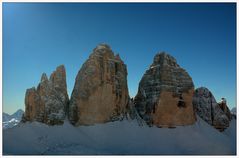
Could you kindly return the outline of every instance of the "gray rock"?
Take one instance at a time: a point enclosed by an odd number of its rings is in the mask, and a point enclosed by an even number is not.
[[[218,103],[216,101],[213,95],[208,89],[204,87],[199,87],[201,88],[196,89],[193,98],[193,103],[195,111],[201,118],[209,124],[220,130],[220,131],[223,130],[229,126],[229,122],[230,120],[220,107]]]
[[[129,120],[136,120],[139,126],[144,126],[148,124],[142,119],[138,113],[137,108],[136,110],[135,104],[132,98],[130,101],[129,99],[129,102],[126,107],[125,116],[126,119]]]

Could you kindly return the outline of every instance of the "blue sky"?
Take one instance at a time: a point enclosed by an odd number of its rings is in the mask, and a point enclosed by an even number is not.
[[[128,71],[128,84],[130,95],[135,97],[138,87],[138,83],[146,70],[152,62],[155,54],[160,51],[165,51],[175,57],[180,66],[186,69],[193,79],[196,88],[202,86],[204,86],[210,89],[219,102],[221,97],[226,97],[230,108],[236,106],[236,4],[230,3],[225,4],[221,3],[183,3],[179,4],[175,3],[153,3],[149,4],[143,3],[139,4],[101,3],[93,3],[89,4],[83,3],[3,3],[3,112],[13,113],[20,108],[24,109],[24,99],[26,89],[38,85],[42,72],[46,72],[48,76],[60,63],[66,66],[68,93],[70,97],[73,88],[76,75],[81,66],[88,57],[94,48],[100,43],[108,43],[115,53],[119,53],[121,57],[127,65]]]

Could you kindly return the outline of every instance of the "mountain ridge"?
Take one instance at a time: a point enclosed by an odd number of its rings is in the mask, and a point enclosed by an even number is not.
[[[25,112],[21,109],[19,109],[11,115],[7,113],[3,112],[3,122],[2,120],[3,124],[3,129],[11,128],[17,125],[18,125],[18,124],[21,120],[24,113]]]

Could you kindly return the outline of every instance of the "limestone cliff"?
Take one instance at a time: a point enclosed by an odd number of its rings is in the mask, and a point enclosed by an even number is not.
[[[196,89],[194,94],[193,101],[194,108],[197,114],[198,115],[205,121],[209,124],[213,126],[221,131],[228,127],[229,126],[229,122],[231,119],[231,115],[229,110],[226,104],[218,104],[212,93],[206,88],[205,87],[201,87]]]
[[[58,67],[57,67],[56,71],[53,72],[49,80],[48,79],[45,73],[42,74],[41,80],[37,88],[37,90],[34,86],[33,88],[27,89],[25,96],[25,112],[23,117],[23,121],[37,121],[52,125],[57,124],[62,124],[66,116],[66,111],[68,104],[69,101],[67,92],[66,79],[66,74],[65,69],[63,65],[62,65]]]
[[[69,108],[69,118],[72,123],[78,125],[89,125],[97,123],[104,123],[109,121],[113,121],[122,118],[125,112],[125,109],[129,101],[129,98],[127,82],[127,69],[125,64],[121,59],[119,55],[115,55],[109,46],[105,44],[100,44],[95,48],[87,61],[83,65],[77,75],[75,82],[74,88],[71,96]]]
[[[189,125],[195,123],[195,116],[193,111],[192,100],[194,89],[194,85],[192,80],[188,73],[182,68],[177,64],[176,59],[169,55],[164,52],[155,55],[153,63],[143,76],[139,84],[138,92],[135,98],[136,107],[141,117],[150,125],[164,126]]]

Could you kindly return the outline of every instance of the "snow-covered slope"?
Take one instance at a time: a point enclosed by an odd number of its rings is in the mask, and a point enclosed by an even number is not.
[[[3,119],[3,122],[8,121],[11,119],[11,115],[8,114],[3,112],[3,117],[2,115]]]
[[[14,113],[15,114],[10,115],[6,113],[3,113],[3,129],[11,128],[17,125],[21,120],[22,116],[24,112],[24,111],[20,109],[18,110]]]
[[[236,107],[235,107],[231,109],[231,114],[236,115],[237,112]]]
[[[230,144],[232,149],[234,150],[232,151],[236,151],[236,140],[237,142],[236,137],[236,132],[237,134],[236,129],[236,119],[232,119],[230,123],[230,125],[223,133],[227,136],[228,136],[229,139],[231,144]]]
[[[18,110],[13,114],[11,116],[14,118],[16,118],[20,120],[21,119],[24,112],[24,111],[20,109]]]
[[[143,126],[139,126],[136,121],[129,121],[127,120],[103,124],[99,124],[92,126],[84,126],[74,127],[67,121],[61,126],[50,126],[36,122],[30,123],[20,124],[12,128],[3,131],[3,154],[7,155],[24,154],[57,154],[61,155],[66,154],[66,155],[93,154],[138,154],[148,154],[146,155],[159,154],[161,155],[168,154],[172,155],[177,154],[189,155],[187,154],[226,155],[236,154],[235,140],[236,136],[235,128],[236,124],[236,120],[232,121],[229,129],[222,133],[212,127],[198,117],[198,121],[194,125],[177,127],[172,129]]]

